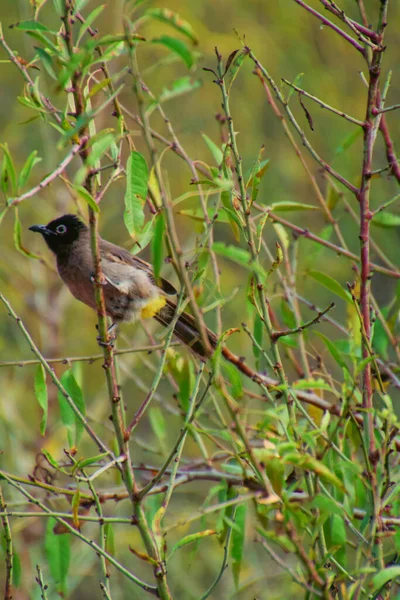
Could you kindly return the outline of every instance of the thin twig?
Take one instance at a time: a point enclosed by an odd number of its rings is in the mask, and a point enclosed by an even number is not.
[[[10,198],[8,201],[8,206],[12,206],[20,204],[23,201],[35,195],[57,178],[65,169],[69,163],[73,160],[74,156],[80,151],[83,145],[87,142],[87,138],[82,137],[80,143],[73,146],[69,153],[65,158],[53,172],[46,177],[36,186],[27,192],[20,196],[15,198]]]
[[[329,105],[318,98],[307,92],[301,88],[300,88],[294,84],[283,78],[282,77],[282,81],[287,85],[302,95],[303,95],[317,103],[320,107],[326,109],[331,112],[345,119],[354,124],[358,125],[362,127],[364,124],[364,122],[354,118],[347,114]]]

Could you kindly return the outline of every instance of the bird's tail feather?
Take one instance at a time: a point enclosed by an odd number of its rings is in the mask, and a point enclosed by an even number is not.
[[[181,313],[179,316],[174,329],[174,334],[185,344],[201,357],[206,358],[206,354],[197,323],[193,316],[187,313]],[[166,326],[170,325],[174,318],[176,308],[176,304],[168,298],[166,304],[154,317],[157,321]],[[219,338],[210,330],[206,327],[206,331],[211,348],[215,349]]]

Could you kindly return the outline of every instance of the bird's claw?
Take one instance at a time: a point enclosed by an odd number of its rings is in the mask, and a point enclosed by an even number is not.
[[[107,285],[107,280],[103,273],[101,275],[99,283],[104,286]],[[90,276],[90,280],[92,284],[96,283],[95,273],[93,271]]]

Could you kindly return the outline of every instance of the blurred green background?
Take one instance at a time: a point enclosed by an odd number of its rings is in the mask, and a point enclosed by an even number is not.
[[[220,91],[202,67],[215,68],[214,46],[227,58],[240,44],[234,32],[235,27],[278,83],[282,77],[292,81],[303,72],[302,88],[360,120],[364,118],[367,90],[359,72],[366,68],[360,55],[320,22],[290,0],[206,0],[200,1],[164,0],[143,5],[171,8],[191,23],[198,36],[199,67],[190,75],[201,82],[201,87],[193,93],[165,104],[165,109],[182,144],[191,158],[211,164],[213,160],[200,133],[221,144],[220,126],[215,116],[221,111]],[[42,261],[30,259],[17,252],[13,242],[13,216],[10,210],[0,227],[1,250],[0,273],[1,290],[23,320],[45,357],[98,354],[95,336],[96,315],[74,300],[60,284],[55,272]],[[309,180],[266,100],[265,94],[249,60],[239,74],[231,99],[231,108],[245,172],[249,171],[263,144],[270,164],[258,199],[262,205],[286,200],[318,205]],[[43,446],[59,459],[67,441],[59,420],[55,389],[50,388],[49,429],[45,440],[39,435],[40,411],[33,394],[34,367],[1,368],[0,422],[1,468],[25,476],[35,467],[35,457]],[[66,152],[57,148],[59,134],[38,120],[29,122],[30,112],[17,101],[23,86],[22,77],[0,52],[1,88],[0,143],[7,142],[18,169],[35,148],[42,159],[31,179],[32,186],[59,164]],[[303,111],[294,95],[290,103],[293,111],[318,153],[356,186],[360,180],[362,135],[353,141],[355,126],[303,99],[314,120],[314,131],[310,131]],[[214,598],[289,598],[292,583],[254,547],[249,551],[239,593],[228,579],[216,592]],[[331,294],[307,276],[307,269],[319,267],[344,285],[355,278],[351,262],[302,238],[299,243],[298,292],[320,307],[332,300]],[[40,238],[27,231],[30,224],[45,223],[57,215],[77,209],[65,185],[59,179],[36,196],[19,205],[23,245],[43,257],[47,264],[54,265]],[[216,572],[220,546],[210,537],[197,555],[188,550],[176,555],[169,569],[176,598],[197,598]],[[101,360],[89,365],[74,366],[76,378],[83,383],[88,412],[99,431],[107,437],[109,411]],[[38,597],[31,591],[34,565],[39,562],[43,520],[32,524],[26,519],[13,525],[24,573],[22,590],[14,598]],[[167,52],[157,45],[144,45],[139,54],[139,64],[145,81],[156,96],[179,77],[187,75],[187,69],[179,60],[152,68]],[[153,357],[133,355],[120,361],[125,400],[129,416],[139,406],[152,379]],[[228,296],[237,287],[236,297],[223,307],[224,329],[238,325],[249,317],[245,298],[248,273],[227,261],[221,261],[222,292]],[[165,413],[168,425],[160,441],[147,417],[141,424],[132,450],[136,463],[159,464],[162,445],[169,446],[180,426],[180,420]],[[34,41],[8,26],[33,15],[29,0],[3,0],[0,5],[0,17],[7,43],[27,61],[33,57]],[[122,246],[129,239],[123,223],[124,180],[108,190],[101,207],[101,235]],[[383,79],[391,68],[393,74],[387,104],[397,103],[400,97],[399,34],[400,3],[391,3],[383,67]],[[93,561],[87,549],[75,544],[73,556],[75,598],[100,598]],[[0,306],[0,361],[31,359],[30,349],[4,308]],[[191,190],[191,174],[185,163],[169,150],[163,160],[172,199]],[[181,515],[180,494],[184,495],[185,511],[197,508],[211,486],[206,483],[195,483],[178,490],[171,505],[171,522]],[[359,253],[358,229],[341,200],[333,210],[351,252]],[[102,34],[121,31],[122,2],[110,1],[95,24]],[[304,213],[293,212],[283,217],[320,235],[327,232],[325,216],[320,210]],[[373,229],[373,237],[392,262],[398,266],[398,229]],[[398,193],[397,181],[384,175],[373,182],[371,201],[374,208]],[[372,288],[382,307],[390,303],[397,281],[378,274],[373,277]],[[199,225],[187,218],[178,217],[180,239],[185,248],[192,248]],[[123,328],[121,344],[146,344],[148,339],[140,325]],[[251,356],[251,345],[243,332],[230,340],[230,347],[241,354]],[[149,569],[131,555],[123,558],[140,576],[149,577]],[[393,140],[399,142],[399,114],[393,111],[387,117]],[[236,243],[228,227],[217,224],[214,238],[229,243]],[[142,598],[141,592],[124,583],[115,598]],[[41,10],[41,20],[48,24],[57,23],[52,1]],[[149,22],[141,31],[146,38],[166,31],[166,26]],[[384,147],[378,135],[374,169],[386,165]],[[342,0],[342,6],[352,18],[359,18],[355,0]],[[328,187],[318,166],[305,156],[323,191]],[[161,384],[156,401],[171,400],[172,391],[167,382]],[[366,0],[367,13],[376,21],[379,0]],[[345,325],[346,306],[339,299],[334,317]],[[274,254],[275,231],[269,223],[264,231],[270,248]],[[146,153],[139,128],[131,121],[138,149]],[[122,94],[122,102],[136,112],[128,85]],[[118,544],[135,543],[137,533],[130,531],[119,538]],[[168,138],[165,125],[155,116],[151,125]],[[354,199],[342,188],[345,200],[357,211]],[[54,96],[54,83],[48,78],[48,94]],[[210,327],[216,327],[213,311],[207,317]],[[107,120],[98,119],[97,128],[107,127]],[[172,269],[165,265],[163,274],[173,277]],[[271,285],[271,299],[281,293]],[[190,208],[196,200],[189,200],[181,207]],[[57,364],[56,373],[61,374],[66,367]],[[310,4],[320,10],[319,2],[310,0]],[[72,174],[77,167],[76,161],[68,169]],[[116,511],[125,515],[123,502]],[[84,11],[100,3],[91,1]],[[182,568],[189,580],[181,580]],[[190,457],[191,440],[185,450]],[[310,312],[304,309],[304,318],[310,318]],[[390,212],[399,213],[396,204]],[[331,332],[325,324],[320,329]],[[157,335],[159,327],[150,328]],[[173,544],[175,531],[168,542]],[[149,258],[148,248],[142,254]]]

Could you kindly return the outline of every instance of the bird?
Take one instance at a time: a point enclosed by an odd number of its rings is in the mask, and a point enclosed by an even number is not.
[[[140,319],[155,318],[158,322],[167,327],[174,320],[177,304],[173,298],[178,292],[168,280],[160,279],[159,286],[154,277],[152,266],[142,259],[119,246],[99,238],[99,249],[101,261],[102,282],[106,311],[112,322],[112,327],[122,322],[134,322]],[[51,221],[46,225],[33,225],[28,229],[42,235],[47,245],[56,257],[58,273],[74,297],[96,311],[94,268],[89,228],[81,218],[74,214],[66,214]],[[174,328],[174,334],[197,355],[204,359],[208,356],[201,339],[200,332],[194,317],[186,312],[182,312],[177,318]],[[218,337],[206,327],[206,333],[212,351],[217,347]]]

